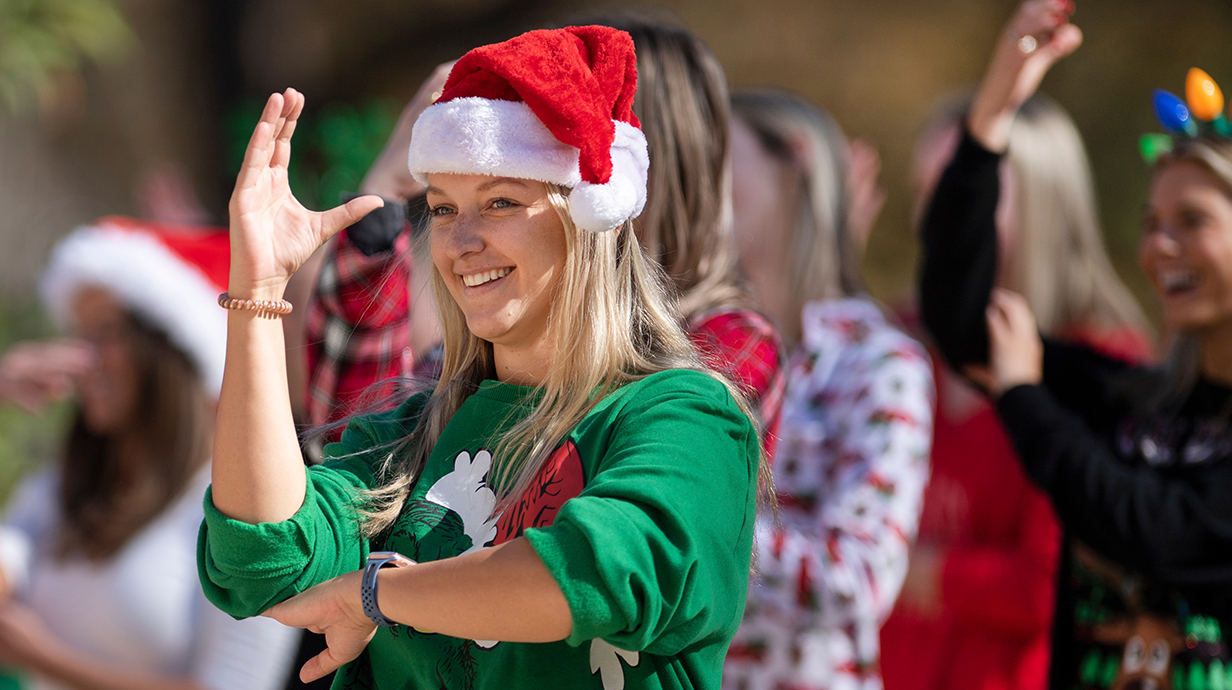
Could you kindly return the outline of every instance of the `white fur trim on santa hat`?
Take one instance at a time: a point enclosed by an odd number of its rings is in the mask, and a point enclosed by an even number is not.
[[[628,219],[640,215],[646,202],[649,159],[646,139],[640,129],[616,120],[615,137],[611,151],[613,168],[609,182],[597,185],[582,181],[573,190],[569,198],[570,214],[576,225],[584,229],[595,231],[606,231],[618,226]]]
[[[525,103],[472,97],[465,97],[429,106],[414,124],[408,156],[408,167],[417,180],[426,185],[426,175],[432,173],[478,174],[534,180],[557,184],[574,190],[570,197],[570,214],[577,226],[592,231],[607,231],[638,215],[644,206],[649,162],[645,137],[639,129],[623,122],[615,121],[616,133],[612,148],[613,172],[608,184],[594,185],[582,181],[579,169],[579,148],[559,142]]]
[[[190,357],[199,370],[206,392],[216,397],[221,388],[226,345],[226,312],[216,304],[220,287],[215,285],[196,267],[181,258],[149,234],[105,226],[80,227],[56,246],[40,283],[43,300],[54,320],[65,330],[72,324],[73,299],[81,288],[97,285],[113,293],[119,301],[153,327],[163,330],[173,344]]]
[[[579,149],[558,141],[525,103],[468,97],[435,104],[425,109],[414,125],[408,156],[408,167],[418,181],[426,185],[426,173],[446,173],[492,175],[549,182],[572,188],[581,181],[578,167]]]

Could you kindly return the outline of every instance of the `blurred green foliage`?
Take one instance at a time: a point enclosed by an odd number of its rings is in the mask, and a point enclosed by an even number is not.
[[[0,0],[0,101],[11,114],[21,113],[31,108],[50,86],[57,72],[78,70],[85,60],[104,61],[120,56],[135,39],[119,10],[108,0]]]
[[[398,111],[390,100],[379,99],[363,102],[356,106],[339,102],[328,103],[319,109],[303,114],[295,133],[289,173],[291,188],[296,197],[306,208],[324,210],[340,204],[343,193],[355,193],[369,167],[383,148],[396,120]],[[239,171],[248,141],[265,104],[253,101],[238,107],[226,118],[225,128],[229,170],[233,176]]]
[[[33,415],[18,407],[0,403],[0,505],[6,500],[17,481],[29,471],[55,459],[59,451],[59,445],[70,421],[71,407],[67,404],[55,405],[39,415]],[[0,301],[0,354],[16,341],[49,336],[55,332],[37,301],[30,299],[22,302]]]

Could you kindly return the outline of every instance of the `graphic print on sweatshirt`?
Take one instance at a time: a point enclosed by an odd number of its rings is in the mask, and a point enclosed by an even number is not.
[[[485,448],[475,452],[461,451],[454,458],[452,470],[436,480],[422,498],[412,500],[389,541],[409,541],[414,548],[404,551],[411,559],[423,561],[453,557],[502,544],[521,536],[526,529],[550,526],[565,503],[581,493],[585,480],[580,454],[572,441],[565,441],[549,458],[521,498],[495,516],[496,497],[488,482],[492,464],[492,453]],[[494,649],[498,641],[458,639],[455,648],[444,660],[438,674],[443,690],[469,690],[475,683],[476,648]],[[638,666],[639,653],[618,649],[598,638],[590,643],[590,671],[600,676],[604,690],[622,690],[624,686],[623,664]],[[449,678],[461,678],[463,685],[455,689],[447,684]]]

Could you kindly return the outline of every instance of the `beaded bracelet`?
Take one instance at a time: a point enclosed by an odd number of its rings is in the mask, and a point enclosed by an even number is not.
[[[278,315],[290,314],[294,306],[286,300],[258,300],[231,298],[227,292],[222,292],[218,298],[218,304],[225,309],[232,310],[246,310]]]

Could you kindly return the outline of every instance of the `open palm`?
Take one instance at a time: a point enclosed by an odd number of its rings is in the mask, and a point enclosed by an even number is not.
[[[289,187],[288,169],[291,153],[291,140],[305,101],[304,96],[292,88],[283,93],[271,95],[249,142],[229,205],[232,261],[229,289],[234,296],[242,298],[278,298],[291,275],[329,238],[384,203],[378,196],[363,196],[324,212],[309,211],[295,198]]]

